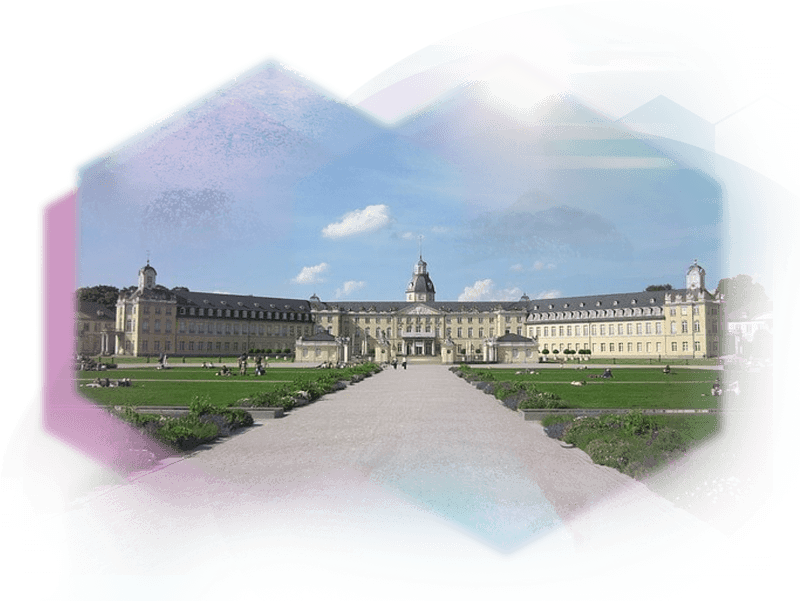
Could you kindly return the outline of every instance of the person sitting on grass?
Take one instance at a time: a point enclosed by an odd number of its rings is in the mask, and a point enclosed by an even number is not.
[[[663,373],[668,374],[672,373],[671,372],[671,369],[669,365],[666,365],[664,369],[663,368]]]

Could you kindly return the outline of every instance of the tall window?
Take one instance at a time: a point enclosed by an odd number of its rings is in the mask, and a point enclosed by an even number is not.
[[[688,322],[684,320],[684,321],[681,322],[681,332],[685,334],[686,333],[688,333]],[[684,349],[687,350],[689,349]]]

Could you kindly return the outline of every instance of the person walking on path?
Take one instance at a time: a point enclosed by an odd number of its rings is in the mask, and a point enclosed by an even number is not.
[[[405,371],[407,368],[407,362],[406,357],[403,357],[402,362],[402,366]]]
[[[393,358],[392,363],[393,369],[397,370],[397,357]]]

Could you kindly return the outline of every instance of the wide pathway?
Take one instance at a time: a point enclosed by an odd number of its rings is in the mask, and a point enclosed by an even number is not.
[[[580,578],[606,578],[624,563],[626,570],[651,569],[640,561],[658,561],[658,553],[676,544],[688,546],[669,558],[690,575],[719,541],[719,532],[617,471],[593,464],[585,454],[545,435],[539,423],[529,422],[438,365],[410,365],[408,369],[390,369],[277,419],[265,419],[252,428],[188,456],[171,458],[127,481],[101,486],[76,501],[60,526],[75,551],[65,560],[77,573],[206,574],[212,581],[229,571],[246,570],[266,585],[292,575],[294,592],[347,580],[355,593],[373,593],[373,586],[403,586],[406,593],[435,590],[456,578],[460,586],[480,589],[499,576],[509,585],[532,581],[540,592],[547,583]]]

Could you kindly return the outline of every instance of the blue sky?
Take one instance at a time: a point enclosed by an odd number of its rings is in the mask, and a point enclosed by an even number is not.
[[[764,211],[738,222],[730,208],[750,206],[744,190],[764,190],[770,182],[715,152],[714,122],[738,111],[747,94],[736,89],[723,101],[712,78],[703,84],[700,75],[707,66],[704,53],[663,33],[633,32],[608,13],[593,15],[607,28],[602,36],[567,9],[553,8],[529,16],[503,19],[424,48],[389,67],[346,98],[272,60],[242,73],[80,169],[80,252],[78,285],[131,285],[148,255],[162,284],[200,290],[302,298],[400,300],[421,246],[440,300],[467,298],[490,300],[635,291],[659,282],[681,287],[686,267],[696,258],[706,269],[710,289],[721,278],[748,272],[770,289],[771,273],[732,235],[769,234]],[[718,102],[697,101],[705,94]]]

